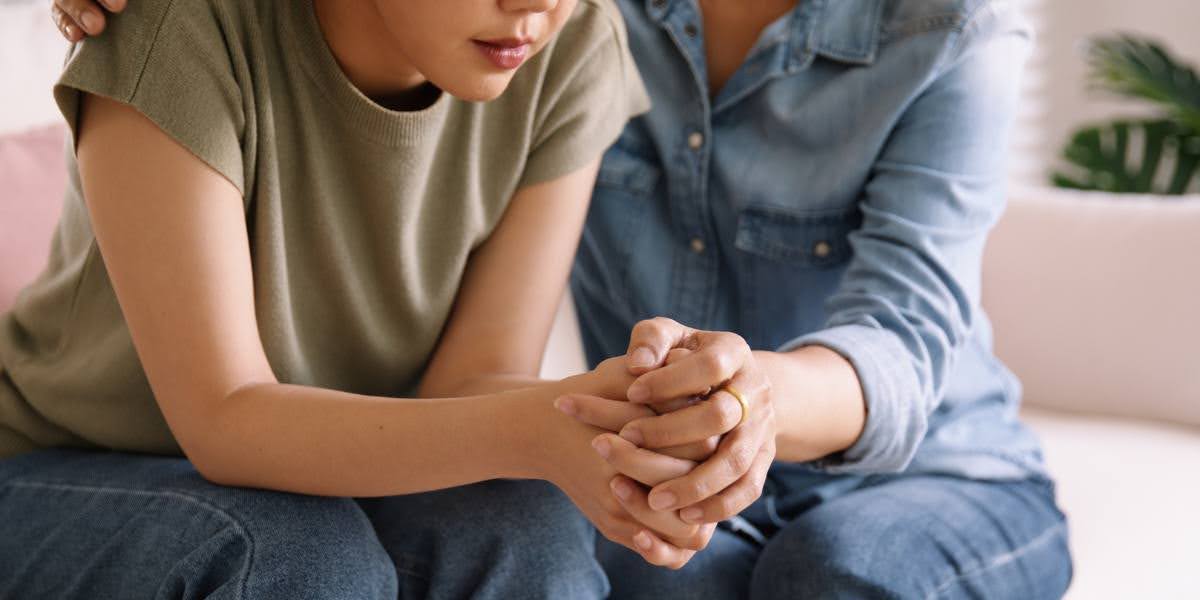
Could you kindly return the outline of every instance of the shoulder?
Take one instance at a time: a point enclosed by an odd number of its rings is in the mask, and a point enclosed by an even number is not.
[[[628,46],[624,25],[619,12],[612,0],[578,0],[572,14],[554,40],[519,72],[500,101],[494,102],[495,109],[511,116],[506,121],[525,123],[530,136],[532,152],[522,179],[522,186],[543,181],[571,172],[602,153],[616,138],[628,120],[649,109],[649,100]]]
[[[571,55],[577,57],[591,55],[606,48],[622,51],[627,45],[625,27],[620,13],[613,0],[578,0],[574,11],[548,51],[552,55]]]
[[[74,45],[54,90],[55,99],[75,138],[79,137],[80,111],[85,94],[102,96],[133,107],[165,133],[241,188],[243,163],[240,144],[246,121],[243,109],[241,85],[234,64],[246,54],[239,41],[256,8],[248,5],[273,0],[240,3],[233,0],[136,0],[121,15],[111,18],[104,34]]]
[[[999,28],[1027,28],[1015,3],[1007,0],[885,0],[881,15],[880,32],[884,40],[894,41],[910,36],[926,33],[959,34],[972,30]]]
[[[1032,40],[1032,31],[1015,2],[1007,0],[883,0],[883,6],[880,12],[879,35],[882,48],[897,48],[919,43],[938,51],[944,59],[951,60],[995,38],[1013,35]]]
[[[243,15],[247,4],[252,5],[256,2],[241,3],[230,0],[139,0],[129,3],[121,13],[108,20],[109,27],[103,35],[88,39],[86,43],[114,38],[125,39],[131,37],[149,37],[153,42],[156,35],[163,27],[192,22],[200,28],[209,23],[227,22]]]
[[[197,52],[203,52],[210,47],[225,46],[230,33],[243,27],[237,23],[246,20],[253,10],[245,4],[227,0],[140,0],[130,3],[121,14],[108,19],[108,27],[103,35],[85,39],[73,47],[69,58],[73,60],[80,55],[105,54],[108,61],[128,64],[144,60],[152,53],[166,47],[191,47]]]

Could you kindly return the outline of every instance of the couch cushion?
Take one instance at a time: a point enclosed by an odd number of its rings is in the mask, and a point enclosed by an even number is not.
[[[1026,407],[1022,417],[1042,438],[1049,468],[1057,483],[1060,504],[1068,515],[1072,550],[1075,560],[1075,577],[1067,598],[1092,600],[1136,598],[1194,598],[1200,588],[1200,569],[1196,568],[1200,547],[1200,428],[1180,427],[1145,421],[1088,416]]]
[[[49,253],[51,235],[60,212],[66,183],[64,152],[65,125],[50,125],[20,133],[0,136],[0,258],[0,312],[7,310],[19,289],[34,278],[44,266]]]
[[[1200,426],[1200,197],[1178,198],[1122,196],[1034,189],[1016,194],[989,242],[984,265],[983,302],[995,326],[996,352],[1023,381],[1026,403],[1061,409],[1144,417]]]

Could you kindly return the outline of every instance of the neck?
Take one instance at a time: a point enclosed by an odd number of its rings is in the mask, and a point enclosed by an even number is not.
[[[410,105],[428,105],[431,91],[436,92],[421,73],[400,52],[372,2],[336,0],[313,0],[315,14],[326,43],[344,74],[357,89],[373,100],[389,108],[405,110],[424,107]]]

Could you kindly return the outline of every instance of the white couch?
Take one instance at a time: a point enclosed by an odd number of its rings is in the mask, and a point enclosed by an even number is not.
[[[1200,197],[1179,198],[1115,196],[1047,190],[1018,190],[989,243],[984,272],[984,304],[995,324],[997,354],[1021,377],[1025,391],[1025,419],[1041,435],[1051,471],[1057,479],[1061,503],[1070,519],[1076,576],[1068,597],[1082,599],[1121,598],[1200,599]]]

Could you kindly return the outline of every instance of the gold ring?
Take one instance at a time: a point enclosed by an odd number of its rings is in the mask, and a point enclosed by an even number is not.
[[[724,391],[736,399],[740,405],[742,410],[741,417],[735,428],[743,424],[746,420],[750,411],[749,404],[742,394],[732,386],[727,384],[722,387],[723,392]]]

